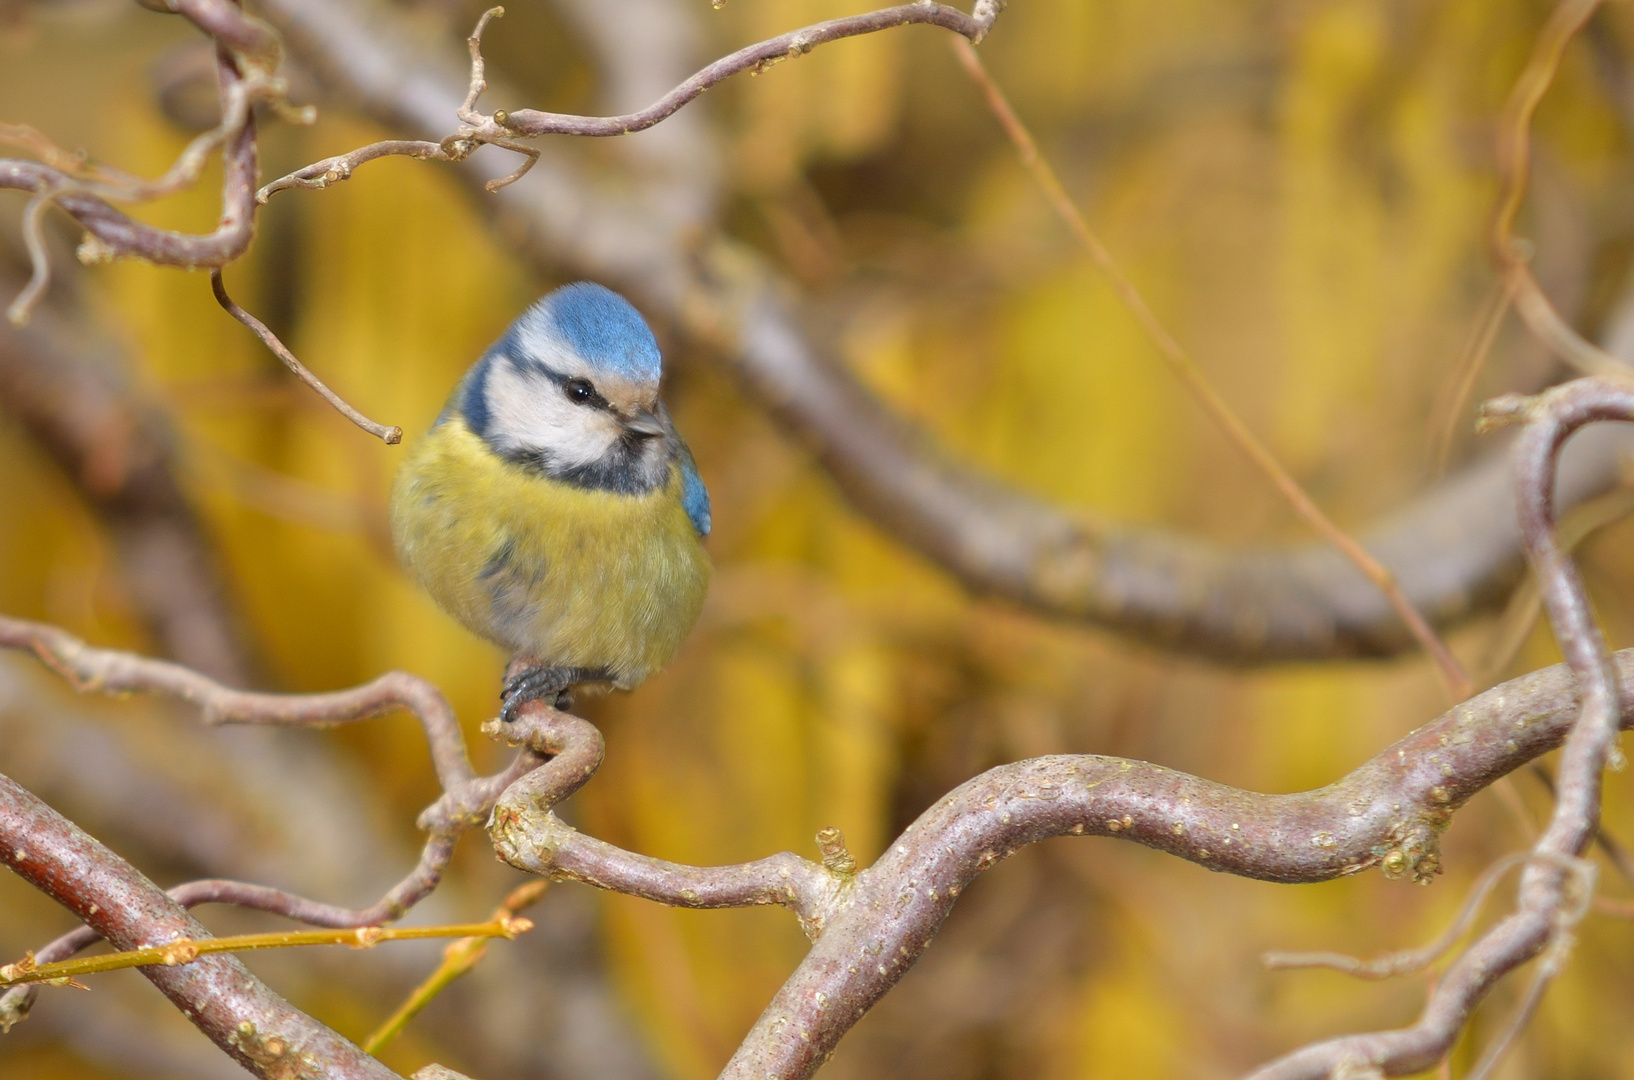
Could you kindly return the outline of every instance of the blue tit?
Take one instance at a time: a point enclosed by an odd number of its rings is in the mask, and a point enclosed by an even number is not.
[[[659,397],[661,355],[653,335],[639,313],[621,296],[597,284],[579,283],[557,289],[529,308],[462,378],[432,429],[410,450],[396,479],[391,500],[391,529],[401,562],[441,606],[473,632],[518,654],[505,688],[501,720],[511,720],[522,702],[539,698],[566,708],[572,688],[583,685],[631,689],[669,661],[700,614],[711,569],[701,540],[710,532],[710,501],[687,446],[677,433]]]

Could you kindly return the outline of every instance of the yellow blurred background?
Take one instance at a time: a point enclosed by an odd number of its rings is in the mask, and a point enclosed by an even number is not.
[[[1358,527],[1432,483],[1447,381],[1495,284],[1482,239],[1495,199],[1495,119],[1551,5],[1530,0],[1017,1],[981,52],[1106,244],[1222,392],[1339,521]],[[1445,707],[1433,670],[1420,658],[1230,671],[978,599],[848,508],[829,480],[704,350],[659,321],[671,406],[714,498],[716,576],[705,615],[674,665],[635,692],[584,704],[608,737],[607,765],[567,810],[585,831],[639,852],[704,865],[814,849],[815,830],[838,825],[864,864],[936,797],[986,767],[1047,752],[1122,754],[1267,792],[1328,783]],[[966,460],[1060,505],[1235,543],[1305,538],[1289,510],[1178,388],[1017,160],[938,30],[913,28],[834,45],[712,92],[694,107],[717,139],[721,227],[783,268],[868,385]],[[843,1042],[825,1078],[1228,1077],[1311,1038],[1408,1022],[1424,997],[1423,981],[1360,985],[1330,972],[1263,972],[1263,950],[1317,947],[1366,954],[1426,941],[1453,916],[1472,877],[1524,840],[1513,819],[1485,793],[1449,829],[1444,876],[1427,889],[1376,875],[1298,888],[1241,881],[1110,840],[1058,840],[1021,852],[974,885],[918,968]],[[180,480],[220,558],[253,681],[287,691],[339,688],[404,668],[444,688],[486,768],[502,759],[475,730],[495,710],[503,655],[461,630],[403,577],[384,538],[384,503],[399,454],[339,419],[213,303],[205,275],[124,263],[75,272],[58,259],[86,319],[123,349],[128,393],[167,424]],[[405,716],[329,733],[203,732],[188,711],[145,700],[76,699],[28,660],[0,658],[0,766],[166,885],[206,874],[249,875],[332,902],[363,906],[412,864],[415,815],[436,793],[423,742]],[[383,1057],[404,1075],[433,1060],[478,1077],[713,1077],[805,948],[784,911],[682,912],[564,884],[536,910],[541,927],[449,990]],[[538,279],[488,226],[448,166],[398,159],[367,166],[347,185],[274,199],[228,285],[321,377],[371,417],[423,433],[457,378],[526,303],[559,281]],[[0,115],[145,176],[162,172],[192,134],[186,108],[162,96],[196,36],[182,22],[110,0],[0,6]],[[1613,5],[1572,48],[1539,116],[1535,185],[1523,221],[1545,289],[1592,336],[1620,299],[1634,247],[1627,89],[1634,17]],[[152,651],[101,518],[0,402],[0,611],[53,622],[100,645]],[[241,1075],[134,975],[99,976],[90,995],[47,989],[32,1017],[0,1040],[0,1077],[173,1079]],[[1600,917],[1586,923],[1573,962],[1501,1072],[1504,1077],[1634,1078],[1634,929]],[[369,1032],[437,958],[430,946],[249,958],[279,991],[355,1040]],[[545,0],[521,0],[488,32],[495,73],[548,109],[603,110],[598,61],[575,22]],[[670,0],[698,36],[690,62],[860,6],[828,0]],[[412,920],[479,919],[519,879],[469,835],[443,888]],[[267,126],[267,177],[385,134],[327,101],[314,127]],[[1627,525],[1592,539],[1583,560],[1614,646],[1634,639]],[[0,878],[0,951],[7,960],[69,928],[72,919],[13,877]],[[1500,336],[1478,394],[1537,389],[1560,373],[1512,321]],[[218,211],[216,170],[195,191],[134,212],[168,227],[209,230]],[[481,6],[424,0],[397,13],[456,52]],[[1518,1000],[1509,986],[1479,1012],[1454,1061],[1460,1075]],[[610,145],[542,144],[613,174],[651,133]],[[1628,779],[1611,778],[1607,825],[1634,838]],[[1494,627],[1486,618],[1451,635],[1461,656],[1479,657]],[[1540,628],[1514,671],[1559,658]],[[1451,468],[1480,452],[1464,412]],[[250,915],[204,911],[213,930],[263,925]],[[16,266],[17,195],[0,224]],[[1525,777],[1519,788],[1541,821],[1546,796]]]

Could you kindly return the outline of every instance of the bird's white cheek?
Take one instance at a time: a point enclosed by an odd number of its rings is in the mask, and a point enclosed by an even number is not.
[[[571,412],[562,416],[559,422],[539,432],[534,445],[546,451],[554,462],[566,467],[587,465],[600,461],[611,452],[618,438],[617,422],[605,413],[568,405]]]
[[[506,449],[528,452],[541,451],[560,466],[571,467],[597,462],[612,448],[619,436],[617,420],[603,412],[570,402],[554,382],[545,377],[520,374],[507,366],[497,369],[490,378],[487,395],[490,415],[489,436]]]

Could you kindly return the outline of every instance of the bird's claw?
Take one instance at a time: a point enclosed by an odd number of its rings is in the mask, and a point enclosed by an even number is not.
[[[556,709],[571,708],[571,694],[564,677],[567,673],[558,668],[535,667],[527,669],[507,680],[501,692],[502,705],[499,716],[500,722],[509,724],[515,720],[521,707],[530,701],[543,700]]]
[[[607,679],[608,675],[603,670],[572,667],[541,667],[524,669],[507,679],[501,692],[502,704],[498,720],[508,724],[515,720],[521,707],[528,702],[538,700],[544,701],[555,709],[565,711],[571,709],[573,700],[572,691],[577,684]]]

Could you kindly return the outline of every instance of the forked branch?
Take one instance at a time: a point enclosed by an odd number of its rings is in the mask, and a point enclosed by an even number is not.
[[[824,21],[747,46],[709,64],[646,108],[632,113],[600,117],[522,109],[484,114],[475,107],[488,85],[480,38],[490,20],[503,14],[503,7],[491,8],[482,15],[468,40],[472,68],[464,101],[455,111],[461,124],[456,131],[437,142],[389,139],[308,165],[263,187],[256,198],[263,203],[273,194],[294,187],[321,188],[350,178],[358,166],[381,157],[403,155],[429,160],[462,161],[482,145],[493,145],[526,156],[522,165],[511,174],[484,183],[490,193],[508,186],[526,174],[539,159],[539,151],[520,141],[550,135],[614,137],[646,130],[665,120],[721,82],[741,73],[759,73],[782,61],[799,57],[826,43],[908,25],[934,25],[955,32],[974,44],[982,41],[1004,5],[994,0],[979,0],[970,14],[948,5],[923,0],[853,16]]]
[[[1592,899],[1593,866],[1580,860],[1598,826],[1604,768],[1618,751],[1616,739],[1625,721],[1626,671],[1610,654],[1591,612],[1582,579],[1556,534],[1553,493],[1556,462],[1566,439],[1587,423],[1634,419],[1634,383],[1584,378],[1533,398],[1505,398],[1487,408],[1490,421],[1527,423],[1514,451],[1516,494],[1529,553],[1558,640],[1572,673],[1577,706],[1572,712],[1559,768],[1555,809],[1522,874],[1517,907],[1462,954],[1438,982],[1417,1023],[1403,1029],[1335,1039],[1303,1049],[1255,1073],[1254,1080],[1318,1080],[1343,1068],[1370,1069],[1384,1075],[1402,1075],[1428,1068],[1446,1056],[1475,1007],[1501,978],[1541,953],[1546,954],[1516,1023],[1524,1022],[1550,980],[1559,973],[1574,940],[1573,929]],[[1508,1046],[1509,1034],[1489,1048],[1476,1072],[1483,1076]]]
[[[208,931],[171,898],[123,860],[4,775],[0,778],[0,862],[67,908],[117,948],[125,950],[209,937]],[[181,965],[143,967],[141,973],[172,1001],[217,1046],[257,1076],[283,1078],[316,1072],[334,1080],[394,1080],[395,1074],[324,1025],[296,1009],[260,981],[233,955],[210,955]]]
[[[113,694],[156,693],[198,706],[206,723],[328,727],[382,715],[400,708],[412,712],[421,722],[443,795],[420,815],[417,824],[428,836],[416,866],[372,905],[357,909],[311,900],[262,885],[216,880],[193,882],[172,889],[172,899],[184,908],[204,903],[224,903],[265,911],[316,926],[339,928],[382,925],[399,919],[439,886],[460,835],[481,823],[503,790],[539,763],[529,751],[522,752],[506,769],[490,777],[475,776],[456,718],[443,695],[432,685],[402,672],[389,673],[364,686],[328,694],[286,695],[234,690],[181,665],[115,651],[95,649],[56,627],[0,617],[0,647],[30,651],[78,691]],[[65,959],[104,935],[94,922],[36,951],[40,962]],[[36,988],[25,985],[0,993],[0,1026],[8,1027],[29,1010]]]
[[[600,756],[600,736],[580,719],[534,706],[505,735],[555,757],[501,798],[490,827],[499,854],[518,868],[678,906],[721,908],[775,903],[793,909],[816,940],[810,953],[764,1013],[724,1076],[808,1077],[863,1011],[894,985],[922,952],[970,880],[1022,846],[1052,837],[1092,835],[1131,840],[1223,872],[1278,882],[1324,881],[1377,866],[1388,875],[1429,879],[1441,869],[1438,838],[1456,809],[1492,781],[1563,744],[1578,713],[1573,676],[1564,665],[1529,674],[1471,699],[1414,732],[1330,787],[1293,795],[1265,795],[1236,789],[1143,762],[1096,756],[1051,756],[999,767],[961,785],[920,817],[873,866],[848,876],[788,853],[740,866],[699,869],[634,855],[578,833],[557,819],[549,808],[581,786]],[[1617,656],[1621,682],[1634,690],[1633,649]]]
[[[1517,679],[1470,700],[1419,729],[1333,785],[1297,795],[1261,795],[1139,762],[1095,756],[1050,756],[992,769],[950,793],[919,818],[872,867],[851,875],[787,854],[753,863],[704,870],[636,856],[579,834],[556,818],[552,808],[587,781],[601,762],[601,738],[586,722],[536,704],[502,734],[551,759],[502,795],[489,826],[498,853],[519,868],[682,907],[731,907],[776,903],[793,909],[815,944],[735,1054],[723,1077],[797,1079],[813,1074],[849,1028],[912,967],[972,878],[1024,845],[1063,835],[1100,835],[1132,840],[1223,872],[1278,882],[1317,882],[1378,866],[1388,875],[1427,880],[1440,870],[1438,835],[1470,796],[1525,763],[1564,744],[1556,813],[1526,861],[1517,908],[1454,962],[1416,1026],[1402,1031],[1347,1037],[1304,1049],[1255,1073],[1257,1080],[1326,1077],[1345,1066],[1399,1075],[1429,1067],[1446,1054],[1477,1003],[1511,970],[1549,948],[1548,978],[1559,970],[1592,891],[1592,866],[1579,859],[1598,825],[1601,776],[1623,721],[1623,686],[1634,683],[1634,650],[1612,659],[1590,618],[1580,579],[1554,535],[1552,500],[1555,462],[1565,438],[1589,421],[1634,418],[1634,386],[1583,379],[1511,408],[1530,422],[1516,448],[1516,486],[1529,548],[1568,664]]]

